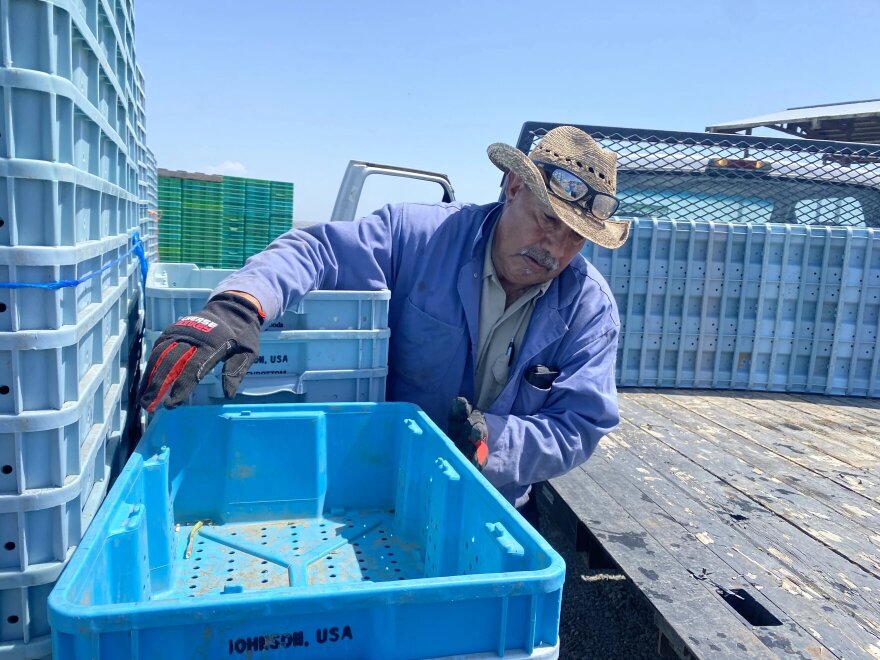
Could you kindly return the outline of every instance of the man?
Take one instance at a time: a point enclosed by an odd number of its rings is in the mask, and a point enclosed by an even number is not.
[[[489,159],[506,173],[504,205],[410,204],[388,206],[353,223],[329,223],[286,233],[218,286],[203,311],[169,327],[157,341],[147,366],[141,404],[152,412],[167,395],[166,407],[184,402],[198,381],[222,359],[225,394],[232,397],[258,351],[260,328],[312,289],[392,290],[388,322],[391,329],[387,398],[417,403],[447,433],[500,492],[534,522],[537,510],[528,495],[532,484],[563,474],[588,458],[601,438],[619,424],[614,370],[619,326],[616,304],[605,280],[579,253],[586,239],[613,250],[625,243],[630,225],[609,219],[616,209],[616,156],[577,128],[562,126],[549,131],[528,157],[509,145],[493,144],[488,148]]]

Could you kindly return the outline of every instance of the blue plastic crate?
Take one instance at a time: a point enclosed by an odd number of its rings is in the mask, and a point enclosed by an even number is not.
[[[634,221],[630,239],[618,250],[610,251],[588,243],[582,252],[607,279],[618,303],[622,327],[617,364],[618,384],[625,386],[719,388],[808,392],[880,397],[880,347],[876,344],[880,319],[880,234],[877,230],[788,225],[736,225],[643,219]]]
[[[78,325],[58,330],[0,333],[0,414],[10,414],[45,409],[60,410],[67,404],[82,398],[90,371],[100,369],[104,362],[115,358],[110,347],[117,336],[125,336],[127,329],[125,318],[127,281],[123,281],[106,301],[93,309]],[[120,361],[117,353],[115,360]]]
[[[74,167],[36,163],[32,161],[0,159],[0,211],[5,222],[0,229],[0,245],[58,247],[71,246],[115,236],[133,228],[128,206],[129,196],[124,190],[97,177],[82,176]]]
[[[23,570],[0,570],[0,616],[3,622],[0,640],[0,658],[47,658],[51,656],[51,641],[48,617],[48,597],[55,583],[73,554],[76,542],[66,550],[62,561],[52,561],[33,565]],[[102,480],[95,481],[87,498],[78,500],[82,507],[78,520],[75,512],[65,513],[65,521],[77,531],[76,540],[91,523],[104,499],[108,485],[107,474],[110,468],[105,466]],[[107,447],[119,446],[124,418],[117,414],[108,421]],[[110,456],[105,448],[104,461]],[[49,544],[49,539],[43,538],[43,542]]]
[[[116,384],[108,388],[103,404],[104,411],[103,418],[92,425],[81,444],[70,444],[65,449],[77,451],[74,456],[66,456],[63,465],[51,464],[42,467],[42,471],[58,474],[62,471],[66,472],[60,486],[29,488],[20,493],[0,495],[0,579],[7,578],[11,579],[35,565],[63,561],[67,558],[68,550],[79,542],[87,524],[82,515],[83,508],[96,487],[106,489],[110,459],[107,454],[107,437],[122,430],[121,406],[122,384]]]
[[[315,371],[307,371],[291,377],[272,377],[246,378],[239,389],[237,395],[231,402],[245,404],[262,403],[319,403],[342,402],[385,402],[387,367],[374,369]],[[222,382],[213,374],[209,374],[195,389],[191,398],[191,403],[203,405],[230,403],[223,393]]]
[[[479,474],[417,406],[390,404],[227,406],[183,407],[156,415],[49,599],[55,660],[101,656],[187,658],[244,657],[274,650],[315,658],[345,657],[408,658],[484,653],[516,657],[553,657],[558,651],[558,632],[564,561]]]
[[[0,332],[24,330],[55,330],[67,326],[75,326],[94,311],[94,306],[106,302],[124,279],[127,284],[130,297],[138,279],[132,277],[137,262],[133,255],[123,259],[129,249],[129,237],[124,234],[73,248],[20,248],[0,247],[0,282],[42,284],[67,280],[78,280],[91,273],[101,272],[95,276],[78,285],[55,289],[27,288],[0,288],[0,328]]]
[[[374,330],[387,328],[390,291],[314,291],[307,294],[301,302],[266,327],[272,330]],[[235,270],[200,268],[193,264],[156,263],[149,270],[146,287],[147,330],[162,330],[182,316],[197,312],[205,305],[212,290]]]
[[[60,488],[81,473],[83,466],[81,450],[87,443],[88,435],[96,425],[102,424],[114,414],[117,391],[124,387],[126,371],[122,369],[118,358],[122,338],[117,336],[108,348],[112,356],[90,374],[83,384],[83,395],[78,401],[64,406],[62,410],[42,410],[0,416],[0,496],[17,495],[42,489]]]

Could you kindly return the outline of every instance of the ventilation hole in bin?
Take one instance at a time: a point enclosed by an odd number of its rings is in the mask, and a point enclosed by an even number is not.
[[[18,622],[20,618],[16,615],[12,615],[7,618],[7,620],[10,624],[14,624]]]
[[[10,389],[8,386],[4,385],[0,387],[0,394],[5,395],[9,393]]]
[[[4,312],[8,309],[7,308],[6,304],[2,303],[0,303],[0,313]]]
[[[233,580],[233,578],[231,577],[229,577],[225,580],[228,582],[234,581]]]
[[[11,551],[15,549],[16,545],[14,542],[10,541],[5,543],[4,548],[9,551]]]
[[[7,475],[12,473],[14,468],[10,465],[4,465],[2,468],[2,473]]]
[[[265,579],[261,580],[261,583],[265,584],[268,583],[268,579]]]
[[[266,560],[264,560],[260,562],[262,563],[260,564],[264,565],[268,563],[268,561]]]
[[[196,589],[196,585],[190,585],[189,589]]]

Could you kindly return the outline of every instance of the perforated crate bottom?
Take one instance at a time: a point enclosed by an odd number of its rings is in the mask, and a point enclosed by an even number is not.
[[[194,523],[177,527],[177,564],[173,589],[167,598],[193,597],[219,593],[232,593],[262,589],[362,582],[381,582],[424,577],[423,550],[418,546],[401,542],[394,534],[394,512],[373,511],[347,511],[327,517],[256,523],[216,525],[204,523],[193,536]],[[193,542],[189,559],[184,557],[192,536]]]

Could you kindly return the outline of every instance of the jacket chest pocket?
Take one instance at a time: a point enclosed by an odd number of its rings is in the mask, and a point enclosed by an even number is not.
[[[514,407],[511,413],[519,415],[529,415],[536,414],[542,410],[546,401],[551,393],[551,388],[542,389],[533,385],[521,377]]]
[[[440,389],[441,385],[446,382],[453,368],[457,366],[459,371],[463,368],[463,345],[466,339],[465,327],[452,325],[435,318],[417,307],[408,298],[404,304],[400,319],[392,331],[390,368],[397,377],[422,390],[433,391]]]

